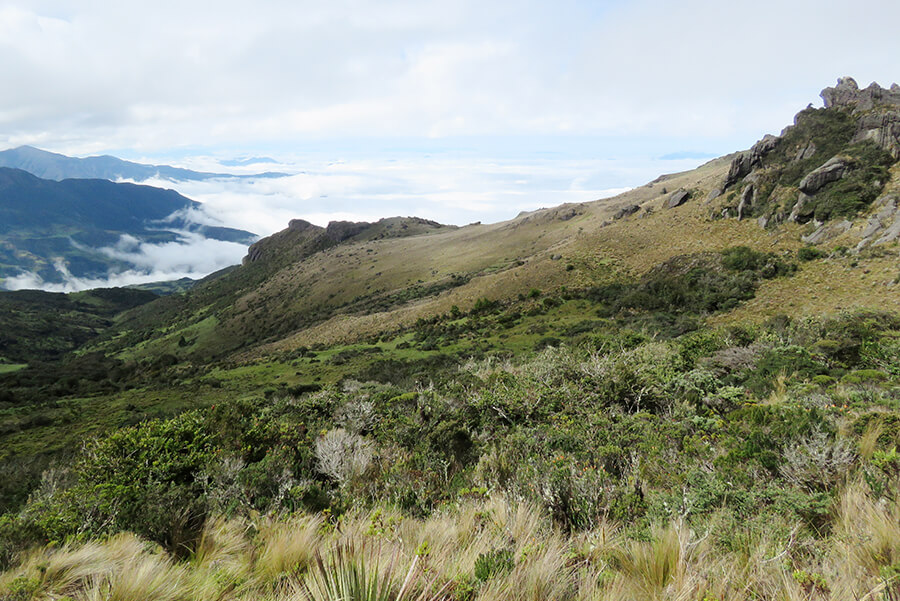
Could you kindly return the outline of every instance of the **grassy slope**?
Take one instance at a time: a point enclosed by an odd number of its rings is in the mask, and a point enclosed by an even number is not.
[[[706,202],[707,192],[720,185],[729,159],[719,159],[689,173],[676,174],[608,200],[533,212],[503,223],[448,230],[425,227],[396,238],[399,221],[382,223],[338,245],[324,244],[316,231],[284,233],[270,241],[269,258],[202,284],[186,295],[154,302],[119,318],[120,329],[102,344],[122,361],[137,366],[119,391],[63,396],[36,406],[7,405],[0,410],[0,467],[17,466],[17,459],[52,453],[57,459],[84,439],[153,418],[202,407],[205,416],[217,405],[260,404],[249,435],[281,402],[305,420],[296,425],[290,418],[275,429],[287,440],[305,430],[309,403],[343,394],[348,406],[369,394],[339,393],[333,384],[348,380],[392,380],[398,388],[385,393],[383,422],[399,424],[395,433],[379,429],[384,475],[332,489],[339,510],[342,498],[378,498],[379,485],[396,495],[407,477],[416,491],[444,465],[444,482],[440,487],[445,501],[465,498],[461,490],[497,466],[506,450],[519,467],[554,477],[571,469],[576,486],[583,482],[585,466],[565,455],[583,444],[592,462],[596,453],[619,454],[620,448],[598,446],[591,436],[608,437],[625,449],[639,449],[618,477],[597,490],[646,495],[650,516],[671,515],[669,503],[707,503],[694,525],[716,533],[710,539],[691,533],[675,518],[664,530],[626,532],[628,525],[602,523],[594,530],[559,539],[558,533],[530,517],[530,530],[502,538],[515,547],[515,577],[473,581],[475,555],[436,571],[458,599],[508,598],[511,590],[524,590],[528,576],[560,584],[556,593],[536,589],[532,598],[826,598],[874,595],[881,583],[893,583],[895,541],[884,547],[890,555],[859,559],[868,549],[851,536],[892,536],[878,511],[896,517],[896,501],[887,508],[869,483],[846,482],[823,492],[787,483],[781,466],[802,461],[787,452],[801,444],[812,444],[816,430],[777,435],[784,439],[773,456],[766,447],[756,460],[744,443],[764,445],[776,436],[766,428],[793,428],[803,415],[817,415],[838,451],[851,444],[861,458],[853,459],[854,479],[900,465],[889,449],[899,440],[892,424],[897,410],[896,332],[884,334],[885,359],[853,366],[849,374],[840,361],[824,358],[836,341],[808,337],[801,330],[791,338],[770,328],[754,343],[793,356],[799,343],[821,364],[816,375],[780,373],[776,363],[765,376],[767,387],[751,392],[753,379],[726,380],[722,395],[739,392],[745,406],[732,412],[698,405],[662,390],[667,409],[627,407],[629,366],[647,364],[657,378],[673,378],[664,362],[696,351],[708,363],[720,351],[755,348],[737,340],[752,330],[699,331],[675,342],[648,328],[644,341],[630,342],[617,322],[604,316],[602,305],[586,296],[569,298],[560,289],[585,289],[615,281],[636,282],[670,258],[743,245],[779,255],[801,248],[808,225],[764,230],[754,222],[709,217],[727,201]],[[775,315],[817,316],[850,308],[897,308],[897,288],[884,285],[897,277],[896,246],[804,262],[794,276],[760,280],[755,297],[725,313],[705,316],[707,325],[760,323]],[[464,427],[482,453],[479,459],[453,466],[461,471],[453,479],[445,471],[450,464],[429,463],[434,452],[447,449],[441,428]],[[218,597],[272,598],[270,583],[240,575],[223,589],[202,589]],[[391,531],[392,523],[368,514],[346,538],[364,540]],[[556,565],[539,574],[527,538],[542,540],[541,553],[551,537]],[[282,452],[310,450],[312,439],[258,452],[248,476]],[[872,416],[884,417],[886,442],[870,442],[869,457],[860,434]],[[554,351],[526,359],[546,342],[567,344],[585,354],[554,361]],[[667,210],[663,204],[674,189],[690,189],[694,197],[684,206]],[[482,298],[505,301],[486,315],[466,314]],[[678,377],[703,375],[703,361],[685,360]],[[441,409],[458,420],[430,425],[424,412]],[[535,439],[539,454],[517,459],[512,450]],[[453,515],[439,529],[463,528],[475,518]],[[643,208],[628,218],[611,219],[622,205],[639,204]],[[0,589],[33,568],[28,563],[0,579]],[[405,551],[417,554],[423,541],[435,544],[435,526]],[[333,416],[309,424],[314,434],[335,427]],[[485,542],[484,554],[502,551],[500,539]],[[616,532],[610,552],[595,539]],[[428,324],[417,321],[439,316],[431,344]],[[524,410],[527,417],[513,427],[507,415]],[[183,583],[176,595],[205,595]],[[852,245],[854,231],[829,243]],[[847,564],[853,555],[854,577],[834,566]],[[599,401],[604,386],[625,386]],[[155,367],[154,362],[170,353],[174,363]],[[38,486],[40,469],[23,468]],[[320,385],[327,387],[320,396],[301,394]],[[900,171],[895,166],[890,190],[900,185]],[[80,598],[93,584],[67,591]],[[720,487],[728,486],[721,500],[708,498]],[[415,446],[425,436],[435,447]],[[771,355],[756,359],[759,372]],[[543,510],[557,510],[548,496]],[[351,528],[351,515],[338,528]]]

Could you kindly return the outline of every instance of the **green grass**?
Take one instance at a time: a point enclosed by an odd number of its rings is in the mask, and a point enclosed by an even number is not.
[[[11,373],[25,368],[29,365],[26,364],[6,363],[0,363],[0,374]]]

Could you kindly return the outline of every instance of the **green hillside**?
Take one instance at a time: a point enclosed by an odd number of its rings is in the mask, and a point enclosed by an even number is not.
[[[211,239],[250,244],[256,237],[252,233],[231,228],[197,225],[179,213],[202,206],[172,190],[94,179],[43,180],[19,169],[0,168],[0,279],[17,275],[24,271],[33,272],[47,282],[61,282],[63,277],[59,264],[75,277],[101,278],[129,267],[129,263],[100,252],[100,248],[116,245],[124,234],[140,242],[163,243],[179,240],[181,231],[190,231]]]
[[[900,238],[898,138],[893,137],[894,92],[842,82],[824,92],[826,109],[801,111],[794,126],[743,151],[684,173],[666,175],[615,198],[524,213],[507,222],[455,228],[411,217],[317,227],[301,220],[251,246],[243,263],[179,293],[142,303],[137,291],[39,299],[41,311],[17,305],[0,377],[0,589],[9,599],[308,599],[599,600],[894,599],[900,597]],[[51,311],[66,317],[51,351],[40,344]]]

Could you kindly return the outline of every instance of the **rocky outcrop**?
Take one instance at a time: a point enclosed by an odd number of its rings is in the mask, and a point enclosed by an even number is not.
[[[690,192],[684,189],[679,189],[670,195],[666,203],[666,207],[670,209],[680,206],[689,200],[690,196]]]
[[[288,225],[288,229],[292,231],[301,232],[311,228],[315,228],[318,227],[309,222],[305,220],[301,219],[291,219]]]
[[[813,141],[809,141],[809,143],[804,147],[800,149],[794,159],[794,162],[798,162],[810,158],[815,155],[816,150],[816,146]]]
[[[251,245],[248,249],[247,255],[242,260],[243,265],[271,259],[283,255],[284,249],[302,247],[318,238],[324,232],[323,228],[301,219],[292,219],[289,223],[287,228],[268,237],[262,239]]]
[[[737,208],[737,216],[738,220],[744,219],[745,213],[749,214],[750,209],[754,203],[756,195],[756,185],[751,183],[745,187],[742,193],[740,201]]]
[[[357,235],[373,225],[371,223],[365,222],[333,221],[326,226],[325,233],[325,238],[331,242],[338,243]]]
[[[825,163],[805,176],[799,183],[799,189],[804,193],[809,194],[813,194],[829,183],[836,181],[842,178],[852,167],[851,163],[847,159],[837,156],[830,159]]]
[[[802,241],[808,244],[817,244],[834,238],[848,231],[852,228],[852,222],[848,220],[843,220],[839,222],[829,223],[820,225],[813,233],[802,237]]]
[[[631,204],[621,208],[613,215],[613,219],[618,220],[631,215],[639,211],[641,207],[635,204]]]
[[[804,193],[800,192],[797,202],[795,203],[789,216],[788,217],[788,221],[793,222],[797,222],[800,218],[801,212],[809,201],[810,197]]]
[[[900,159],[900,109],[891,111],[878,111],[861,116],[858,122],[857,133],[851,142],[855,143],[868,140],[874,143],[884,150],[890,153],[895,160]]]
[[[864,89],[860,89],[852,77],[839,78],[837,87],[824,89],[821,94],[826,108],[834,107],[851,110],[855,115],[859,115],[856,134],[851,143],[870,140],[888,152],[896,159],[900,159],[900,87],[895,83],[888,89],[883,88],[874,82]]]
[[[893,84],[890,89],[883,88],[874,82],[864,89],[860,89],[856,81],[851,77],[843,77],[838,79],[837,86],[825,88],[820,95],[824,102],[825,108],[837,107],[850,109],[857,113],[867,111],[880,106],[895,106],[900,108],[900,86]]]
[[[723,188],[727,188],[750,173],[755,167],[759,165],[764,157],[776,147],[780,139],[779,137],[768,134],[760,140],[748,151],[740,153],[733,158]]]
[[[860,242],[856,246],[857,251],[861,250],[871,244],[875,245],[888,243],[900,239],[900,194],[889,194],[876,200],[874,204],[876,211],[868,220],[862,233]]]

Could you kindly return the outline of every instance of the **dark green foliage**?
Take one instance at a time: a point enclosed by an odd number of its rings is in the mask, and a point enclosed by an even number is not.
[[[796,345],[789,345],[774,348],[765,353],[757,363],[757,368],[754,374],[747,382],[748,387],[760,394],[770,390],[779,376],[784,376],[790,379],[808,380],[816,375],[827,371],[826,366],[816,360],[807,348]]]
[[[852,170],[841,179],[826,186],[812,197],[811,201],[805,205],[800,215],[800,222],[811,218],[823,222],[839,217],[852,217],[870,205],[878,196],[889,178],[888,168],[894,161],[892,156],[871,142],[865,142],[847,148],[846,153],[850,158]]]
[[[743,301],[753,298],[758,280],[792,274],[796,267],[771,254],[754,251],[746,247],[733,247],[717,255],[712,253],[677,257],[655,268],[639,281],[630,285],[618,283],[588,290],[587,297],[601,305],[603,315],[614,315],[623,311],[642,311],[662,314],[709,313],[733,308]]]
[[[815,247],[809,246],[804,246],[797,251],[797,258],[801,261],[812,261],[826,256],[825,252]]]
[[[73,494],[83,494],[92,512],[113,530],[130,529],[175,551],[182,552],[182,546],[190,543],[196,538],[205,520],[206,510],[203,489],[198,477],[215,455],[213,435],[204,429],[201,416],[193,411],[168,421],[152,421],[137,427],[123,430],[98,441],[88,449],[77,469],[78,483]]]
[[[485,297],[481,297],[476,300],[469,314],[476,315],[482,315],[490,313],[496,310],[500,305],[498,301],[488,299]]]
[[[0,291],[0,356],[22,363],[53,360],[77,348],[112,324],[114,316],[122,312],[149,302],[157,298],[153,292],[120,288],[107,289],[97,289],[79,293],[65,294],[36,291]]]
[[[514,558],[514,552],[509,549],[497,549],[479,555],[474,564],[474,576],[478,581],[485,582],[497,576],[505,574],[511,571],[515,565]]]

